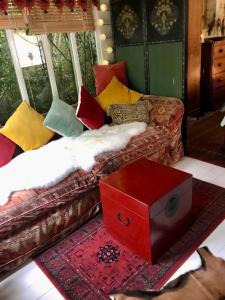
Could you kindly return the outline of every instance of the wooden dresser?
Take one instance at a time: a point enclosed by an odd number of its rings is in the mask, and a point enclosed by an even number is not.
[[[208,40],[202,44],[201,74],[201,111],[205,112],[208,111],[213,111],[219,109],[225,102],[225,40],[218,40],[220,41],[212,40]]]

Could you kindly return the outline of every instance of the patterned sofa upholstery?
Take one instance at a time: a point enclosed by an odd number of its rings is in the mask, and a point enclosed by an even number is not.
[[[141,157],[145,157],[152,160],[168,165],[172,164],[179,160],[183,155],[183,150],[181,138],[181,127],[183,112],[183,104],[179,99],[166,97],[148,96],[143,96],[143,99],[148,99],[153,107],[150,113],[151,122],[145,131],[137,136],[133,137],[125,149],[118,151],[105,152],[96,157],[96,163],[90,172],[86,172],[82,170],[77,170],[55,186],[47,189],[37,189],[15,192],[11,195],[8,205],[0,206],[0,273],[1,275],[15,268],[25,262],[28,258],[32,257],[42,250],[59,240],[63,238],[80,226],[88,219],[96,214],[100,211],[100,198],[98,186],[99,179],[126,164]]]

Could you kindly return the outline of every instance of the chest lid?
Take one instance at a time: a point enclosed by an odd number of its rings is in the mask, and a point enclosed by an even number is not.
[[[101,180],[102,183],[111,187],[116,190],[128,195],[138,202],[141,202],[145,205],[149,206],[182,183],[192,177],[192,175],[188,173],[154,162],[144,158],[141,158],[112,173],[112,174],[106,177]]]

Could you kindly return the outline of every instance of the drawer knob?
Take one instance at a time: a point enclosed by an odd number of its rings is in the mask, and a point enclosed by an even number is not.
[[[121,217],[121,212],[117,212],[116,217],[117,215],[117,218],[122,225],[127,227],[128,226],[130,225],[130,221],[129,217],[125,216],[126,217]]]
[[[222,63],[218,63],[218,66],[221,67],[222,65]]]
[[[175,195],[171,197],[168,201],[165,208],[165,215],[168,217],[173,217],[175,214],[178,208],[179,204],[179,196],[177,195]]]
[[[222,53],[223,51],[223,49],[221,47],[219,50],[219,53]]]

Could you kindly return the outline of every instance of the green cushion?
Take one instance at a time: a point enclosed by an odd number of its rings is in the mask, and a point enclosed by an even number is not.
[[[52,104],[48,113],[44,121],[44,125],[48,128],[61,135],[64,136],[70,137],[71,136],[77,136],[81,134],[83,130],[83,125],[76,117],[75,113],[75,109],[70,105],[61,100],[54,96]]]

